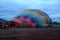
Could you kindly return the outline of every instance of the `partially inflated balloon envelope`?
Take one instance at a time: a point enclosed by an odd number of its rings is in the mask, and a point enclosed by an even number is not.
[[[41,11],[42,10],[33,9],[29,9],[25,10],[19,13],[21,14],[19,15],[15,18],[19,20],[16,20],[14,19],[12,20],[18,23],[20,23],[21,26],[22,24],[22,28],[34,28],[38,27],[38,28],[42,27],[46,27],[52,22],[50,18],[46,13]],[[21,20],[20,21],[20,22],[17,21]]]

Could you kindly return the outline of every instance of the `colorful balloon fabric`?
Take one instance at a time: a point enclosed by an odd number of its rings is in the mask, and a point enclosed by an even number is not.
[[[16,18],[11,21],[15,21],[15,22],[19,23],[20,27],[25,28],[36,28],[37,27],[38,28],[43,27],[47,27],[51,22],[51,20],[47,14],[39,10],[35,9],[29,9],[25,10],[21,12],[20,13]]]

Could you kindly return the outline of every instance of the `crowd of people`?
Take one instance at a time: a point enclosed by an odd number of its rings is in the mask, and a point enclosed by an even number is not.
[[[18,23],[11,21],[7,21],[9,22],[0,22],[0,28],[6,29],[5,28],[7,29],[12,28],[18,28]]]

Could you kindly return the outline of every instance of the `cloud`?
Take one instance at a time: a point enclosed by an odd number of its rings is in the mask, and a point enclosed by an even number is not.
[[[60,0],[0,0],[0,14],[2,18],[9,20],[13,18],[13,14],[15,16],[18,15],[18,12],[20,12],[21,10],[25,10],[25,9],[38,9],[43,11],[46,12],[52,18],[53,16],[55,19],[56,17],[60,17],[59,15],[60,15],[60,5],[59,4],[60,4]],[[7,18],[7,15],[8,15],[8,18]],[[9,18],[11,18],[9,19]],[[11,13],[12,13],[12,14]],[[53,15],[52,14],[53,14]],[[59,14],[59,15],[58,14]],[[3,17],[2,16],[3,16]]]

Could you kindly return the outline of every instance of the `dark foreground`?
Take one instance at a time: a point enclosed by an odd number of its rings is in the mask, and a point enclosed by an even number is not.
[[[19,28],[21,29],[16,29],[4,30],[0,30],[0,40],[60,40],[60,28]]]

